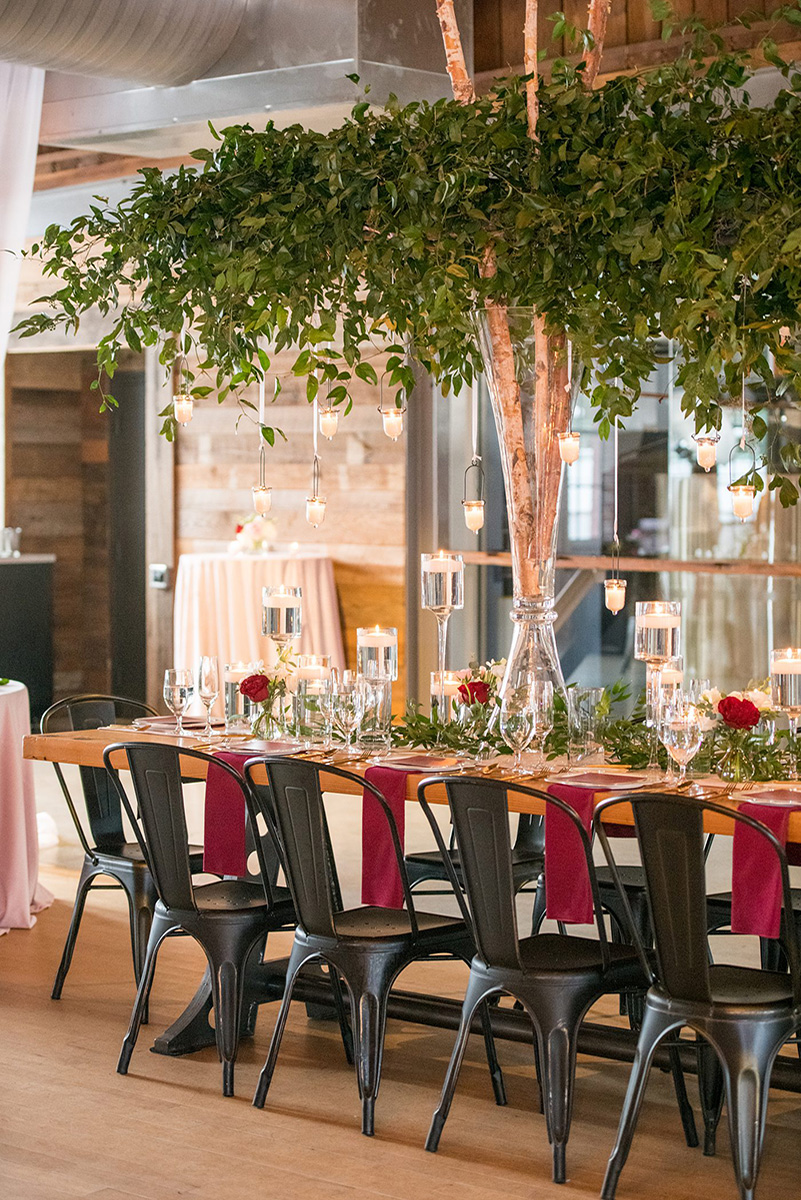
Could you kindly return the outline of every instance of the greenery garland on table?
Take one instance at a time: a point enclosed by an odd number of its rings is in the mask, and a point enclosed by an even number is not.
[[[536,307],[554,335],[566,331],[580,360],[601,435],[631,414],[658,358],[656,337],[672,338],[678,353],[677,383],[698,431],[721,428],[722,405],[739,396],[743,376],[758,375],[761,395],[752,408],[753,434],[761,439],[768,428],[759,411],[765,401],[800,390],[801,356],[796,336],[801,298],[801,76],[782,60],[770,35],[759,49],[783,75],[783,87],[772,109],[752,108],[744,88],[753,74],[744,54],[725,52],[722,37],[693,18],[675,27],[685,36],[676,61],[586,86],[583,64],[557,58],[549,79],[539,82],[536,140],[527,129],[525,79],[512,78],[467,104],[446,100],[373,108],[362,98],[344,124],[324,134],[301,126],[224,129],[215,149],[195,152],[201,166],[166,174],[149,167],[127,197],[112,207],[101,199],[67,227],[49,226],[39,246],[46,273],[61,280],[48,308],[27,318],[20,327],[25,337],[62,325],[75,329],[89,308],[115,314],[113,328],[98,347],[98,366],[112,376],[122,347],[160,346],[166,368],[191,341],[199,353],[201,382],[189,371],[193,397],[236,395],[243,412],[255,412],[241,389],[272,369],[270,354],[297,346],[294,375],[305,378],[310,401],[322,385],[334,405],[349,406],[352,378],[378,382],[370,357],[387,351],[388,382],[399,406],[414,382],[409,352],[449,391],[471,381],[480,361],[469,313],[486,301]],[[769,464],[783,504],[796,503],[801,447],[786,438]],[[558,16],[558,30],[591,52],[592,40]],[[778,8],[773,18],[801,25],[801,2]],[[671,8],[660,0],[654,10],[669,33]],[[265,422],[261,433],[271,445],[280,431]],[[163,431],[172,438],[176,423],[167,407]],[[481,272],[487,255],[494,255],[495,273]]]

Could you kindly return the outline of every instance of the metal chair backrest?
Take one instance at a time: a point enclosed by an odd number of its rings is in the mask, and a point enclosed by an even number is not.
[[[336,767],[293,758],[261,758],[250,760],[244,768],[252,801],[272,830],[281,849],[284,869],[300,926],[309,935],[325,938],[336,938],[334,916],[342,908],[335,859],[328,831],[320,779],[321,775],[339,778],[368,791],[378,802],[385,816],[392,840],[413,936],[418,937],[418,927],[397,827],[390,808],[379,789],[354,773]],[[264,767],[269,783],[270,795],[252,779],[254,770]]]
[[[54,767],[71,816],[83,848],[91,857],[94,848],[110,853],[118,853],[125,841],[119,797],[104,769],[82,766],[79,770],[90,835],[86,834],[59,764],[53,763]],[[154,716],[156,711],[146,704],[120,697],[97,694],[85,694],[62,699],[46,710],[39,721],[42,734],[95,729],[122,721],[130,721],[139,717]]]
[[[595,812],[593,824],[625,905],[629,904],[621,884],[614,856],[604,824],[607,812],[619,804],[631,804],[644,874],[648,905],[654,934],[657,968],[656,975],[637,936],[636,945],[649,978],[676,999],[711,1004],[707,934],[704,813],[715,813],[752,828],[769,843],[779,862],[782,885],[782,906],[785,912],[793,914],[786,856],[776,837],[765,825],[745,813],[702,799],[676,794],[640,793],[631,796],[617,795],[600,803]],[[794,935],[788,938],[788,958],[796,1004],[801,997],[798,948]],[[791,917],[788,929],[795,930]]]
[[[590,840],[577,814],[568,804],[543,792],[516,783],[511,787],[502,781],[464,776],[425,779],[419,786],[418,795],[433,832],[465,918],[471,928],[480,958],[490,967],[521,970],[512,867],[508,796],[510,790],[533,797],[564,812],[573,823],[579,836],[590,881],[603,968],[609,967],[610,958]],[[426,798],[426,792],[444,782],[456,836],[467,900],[466,906],[437,822]]]
[[[189,843],[185,815],[180,759],[198,759],[226,773],[242,793],[243,807],[246,801],[245,783],[237,771],[227,763],[202,752],[166,744],[135,742],[114,744],[107,747],[103,757],[110,778],[131,822],[155,883],[159,898],[168,908],[181,911],[196,910],[190,863]],[[121,783],[118,770],[111,760],[121,750],[125,754],[131,775],[139,813],[134,809]]]

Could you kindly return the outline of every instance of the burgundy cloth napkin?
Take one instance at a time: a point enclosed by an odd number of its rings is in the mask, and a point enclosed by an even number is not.
[[[781,920],[781,870],[776,854],[763,836],[743,823],[736,822],[733,839],[731,930],[739,934],[751,934],[774,939],[779,936]],[[744,802],[738,806],[739,810],[766,825],[774,834],[783,847],[786,843],[790,815],[799,806],[760,804],[758,800]]]
[[[580,836],[572,820],[555,806],[547,805],[545,817],[546,913],[549,919],[569,924],[592,924],[595,919],[590,881]],[[569,805],[578,815],[586,831],[590,833],[594,808],[595,790],[563,784],[550,784],[547,789],[549,794]]]
[[[245,800],[241,790],[227,772],[210,762],[207,774],[205,796],[204,835],[204,870],[213,874],[243,877],[246,873],[246,842],[245,838],[246,820]],[[241,773],[244,763],[253,755],[243,751],[217,751],[215,757],[221,759]]]
[[[362,903],[366,905],[400,909],[404,907],[403,889],[388,822],[379,802],[366,788],[363,793],[362,818]],[[365,773],[365,779],[382,793],[394,815],[402,850],[404,845],[406,786],[408,774],[420,773],[373,765]]]

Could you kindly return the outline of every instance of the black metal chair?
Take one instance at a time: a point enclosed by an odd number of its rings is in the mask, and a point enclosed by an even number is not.
[[[253,822],[261,816],[273,830],[283,854],[285,874],[297,909],[298,925],[288,967],[284,995],[266,1061],[254,1096],[254,1106],[263,1107],[274,1071],[298,972],[309,962],[322,961],[344,978],[349,991],[359,1092],[362,1103],[362,1132],[371,1137],[374,1132],[374,1107],[379,1090],[389,990],[398,974],[413,961],[443,956],[469,960],[473,952],[472,937],[461,919],[416,911],[393,815],[379,789],[346,770],[295,759],[254,759],[245,765]],[[405,910],[376,907],[343,908],[339,899],[339,884],[325,816],[319,776],[322,772],[365,787],[380,804],[392,837],[405,900]],[[506,1103],[501,1071],[496,1057],[488,1013],[485,1006],[481,1010],[487,1056],[497,1104]],[[253,771],[266,769],[269,788],[254,780]]]
[[[542,816],[531,814],[520,814],[512,850],[512,874],[515,893],[536,891],[544,868],[544,824]],[[437,889],[425,889],[418,886],[425,882],[441,882],[451,886],[451,881],[438,848],[430,851],[414,851],[406,854],[405,859],[410,885],[416,895],[441,894]],[[447,849],[457,880],[462,888],[462,867],[453,829]],[[533,882],[537,885],[533,889],[525,886]]]
[[[491,997],[510,993],[525,1008],[535,1029],[538,1066],[549,1140],[553,1149],[553,1178],[556,1183],[565,1181],[565,1153],[571,1122],[578,1030],[589,1007],[604,994],[644,991],[646,980],[634,946],[609,942],[605,929],[589,838],[573,808],[554,797],[516,783],[512,788],[565,812],[579,833],[592,890],[597,940],[560,933],[542,933],[522,939],[518,937],[512,878],[507,796],[508,786],[505,782],[460,776],[422,781],[418,794],[447,867],[450,861],[439,827],[424,794],[431,786],[445,784],[464,873],[466,898],[456,892],[466,923],[472,928],[478,952],[473,959],[458,1032],[437,1110],[434,1114],[425,1148],[435,1152],[455,1093],[459,1072],[476,1009]],[[698,1143],[677,1057],[673,1071],[688,1143]]]
[[[238,1049],[243,1006],[245,969],[252,954],[263,946],[268,932],[294,927],[294,907],[286,889],[273,886],[267,873],[258,878],[227,880],[196,886],[192,878],[179,758],[195,758],[214,765],[232,778],[246,799],[245,783],[234,768],[210,755],[169,745],[140,742],[113,744],[104,751],[104,759],[111,781],[133,825],[158,893],[141,980],[116,1070],[126,1075],[152,984],[159,949],[165,937],[182,932],[193,937],[203,949],[209,964],[217,1046],[223,1072],[223,1095],[233,1096],[234,1066]],[[111,759],[122,751],[131,773],[139,814],[134,811]]]
[[[638,949],[650,982],[637,1049],[615,1145],[608,1165],[602,1191],[603,1200],[613,1200],[619,1177],[629,1153],[654,1051],[661,1039],[687,1025],[703,1038],[699,1069],[703,1074],[704,1056],[712,1056],[719,1064],[725,1085],[735,1173],[741,1200],[753,1200],[764,1135],[769,1080],[776,1054],[801,1024],[801,979],[796,938],[788,939],[789,974],[708,962],[703,815],[706,810],[743,823],[763,836],[776,854],[781,873],[783,912],[792,909],[786,855],[770,830],[753,818],[715,803],[684,796],[642,793],[631,796],[617,796],[598,805],[594,824],[613,874],[616,864],[602,821],[612,806],[632,803],[656,948],[654,961],[639,940]],[[716,1123],[720,1109],[710,1115]]]
[[[79,881],[69,930],[51,995],[59,1000],[71,962],[89,889],[98,885],[101,889],[122,887],[128,900],[134,973],[137,986],[140,980],[157,893],[143,854],[138,844],[126,841],[119,798],[104,768],[79,767],[89,831],[85,830],[59,763],[53,763],[54,769],[84,853],[84,860]],[[51,706],[41,717],[40,726],[42,734],[92,729],[156,714],[149,705],[119,697],[88,694],[63,699]],[[193,873],[202,872],[203,847],[191,846],[190,865]],[[101,875],[116,880],[113,884],[95,884]]]

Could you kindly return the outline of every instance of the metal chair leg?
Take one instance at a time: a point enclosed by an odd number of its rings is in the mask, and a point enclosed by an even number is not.
[[[63,987],[71,962],[84,909],[87,894],[94,880],[100,872],[96,866],[86,859],[83,866],[76,893],[70,925],[67,937],[51,994],[51,998],[56,1000],[60,999]]]
[[[317,957],[316,955],[308,955],[295,944],[291,953],[285,980],[284,993],[274,1029],[267,1058],[260,1074],[253,1102],[254,1107],[263,1108],[273,1075],[291,1004],[292,993],[297,975],[303,965]]]
[[[535,1002],[526,1005],[534,1020],[538,1041],[546,1121],[553,1154],[553,1179],[555,1183],[564,1183],[566,1175],[566,1148],[571,1124],[578,1032],[588,1001],[584,993],[573,994],[563,989],[556,998],[539,992]]]
[[[362,1105],[362,1133],[366,1136],[374,1136],[374,1110],[380,1084],[389,991],[393,980],[404,964],[391,955],[367,961],[355,962],[343,971],[351,995],[351,1011],[358,1084]]]
[[[645,1012],[619,1124],[616,1142],[608,1163],[601,1193],[602,1200],[614,1200],[617,1184],[629,1153],[648,1079],[653,1056],[659,1041],[677,1025],[675,1020],[647,1006]]]
[[[672,1043],[668,1048],[672,1077],[686,1143],[688,1147],[695,1148],[699,1145],[699,1141],[693,1111],[690,1104],[686,1088],[686,1084],[678,1047]]]
[[[221,929],[220,945],[204,945],[211,969],[212,1000],[215,1017],[215,1035],[218,1052],[222,1064],[223,1086],[223,1095],[229,1097],[234,1095],[234,1067],[238,1051],[244,994],[244,981],[247,963],[251,952],[260,940],[260,934],[251,930],[235,930],[231,939],[231,930]]]
[[[128,1030],[124,1039],[116,1071],[123,1075],[127,1074],[129,1065],[138,1036],[154,975],[158,951],[163,940],[175,926],[171,921],[160,918],[156,915],[150,932],[145,962],[131,1016]]]
[[[716,1134],[722,1110],[724,1087],[722,1070],[717,1053],[707,1040],[697,1034],[697,1053],[699,1094],[704,1125],[704,1138],[703,1155],[710,1157],[715,1155]]]
[[[485,985],[471,975],[463,1004],[459,1027],[446,1074],[439,1103],[433,1115],[425,1146],[426,1151],[436,1152],[455,1092],[459,1074],[469,1038],[472,1021],[479,1006],[484,1004],[486,997]]]
[[[339,1024],[346,1060],[349,1065],[354,1065],[353,1036],[348,1020],[347,1011],[343,994],[341,981],[337,970],[329,964],[328,968],[337,1016]]]
[[[489,1002],[482,1003],[479,1011],[485,1046],[486,1055],[492,1083],[495,1101],[498,1106],[506,1106],[507,1098],[503,1074],[497,1057],[497,1053],[493,1035]]]

